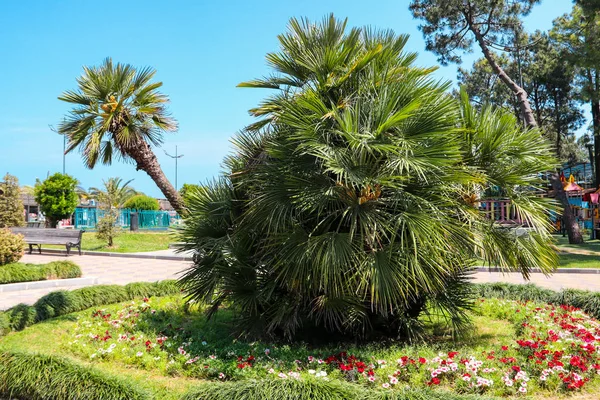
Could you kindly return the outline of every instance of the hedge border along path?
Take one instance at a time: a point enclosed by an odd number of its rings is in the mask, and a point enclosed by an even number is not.
[[[82,276],[82,272],[79,266],[70,261],[54,261],[46,264],[36,264],[14,263],[0,266],[0,284],[5,284],[25,282],[40,281],[56,279],[62,279],[77,278]]]
[[[152,399],[151,395],[129,384],[123,379],[107,375],[97,370],[76,364],[65,359],[44,355],[21,353],[0,352],[0,395],[6,395],[9,399],[14,397],[32,400],[76,400],[121,400],[141,400]]]
[[[152,283],[143,282],[133,283],[124,286],[114,285],[97,285],[69,291],[64,290],[52,292],[42,297],[32,306],[20,304],[0,313],[0,337],[12,331],[18,331],[36,323],[52,318],[83,310],[92,307],[122,302],[141,297],[164,296],[180,293],[180,289],[175,280],[166,280]]]
[[[442,390],[416,389],[410,389],[394,392],[378,390],[371,390],[345,383],[331,381],[327,382],[312,380],[253,380],[238,382],[216,383],[207,383],[191,390],[180,399],[183,400],[319,400],[491,400],[495,398],[478,395],[461,395]]]

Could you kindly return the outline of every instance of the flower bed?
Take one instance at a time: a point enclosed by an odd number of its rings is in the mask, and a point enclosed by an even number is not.
[[[459,393],[486,394],[504,396],[520,396],[533,393],[581,391],[599,379],[600,363],[600,346],[595,345],[600,339],[600,323],[579,310],[569,306],[554,306],[541,303],[492,299],[480,300],[475,313],[491,318],[510,321],[515,328],[516,339],[484,348],[453,348],[451,343],[433,347],[389,346],[385,348],[359,347],[347,350],[326,348],[310,349],[304,346],[269,345],[261,342],[247,343],[232,341],[226,333],[207,330],[206,322],[183,315],[184,303],[180,297],[146,299],[108,308],[96,309],[87,316],[79,318],[72,339],[67,346],[68,351],[93,361],[113,361],[145,369],[157,370],[166,375],[177,375],[220,381],[260,378],[290,380],[313,380],[350,382],[365,388],[396,390],[407,387],[444,387]]]

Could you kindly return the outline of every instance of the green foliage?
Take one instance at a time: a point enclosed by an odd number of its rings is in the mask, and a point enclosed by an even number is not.
[[[0,182],[0,228],[20,226],[24,226],[24,207],[21,198],[21,194],[18,179],[14,176],[6,174]]]
[[[550,147],[537,130],[522,130],[516,117],[488,107],[477,112],[464,94],[459,102],[447,93],[448,85],[431,79],[429,70],[412,66],[416,55],[402,52],[408,37],[369,29],[346,29],[346,22],[330,17],[319,24],[291,19],[289,32],[279,36],[282,51],[266,56],[277,76],[248,82],[239,86],[278,88],[277,92],[250,112],[261,119],[234,138],[237,154],[225,160],[228,171],[217,181],[188,195],[189,213],[179,239],[199,256],[181,281],[191,298],[209,303],[214,313],[222,302],[233,304],[241,314],[240,325],[247,332],[292,337],[304,329],[356,336],[409,336],[419,334],[419,316],[426,310],[443,315],[455,330],[468,327],[467,311],[473,302],[467,277],[473,257],[479,255],[491,263],[527,274],[535,266],[551,272],[558,260],[549,243],[548,203],[529,189],[542,186],[537,175],[555,166]],[[518,237],[513,230],[491,224],[469,199],[477,198],[494,187],[500,187],[532,229],[528,235]]]
[[[534,5],[540,2],[540,0],[500,0],[496,1],[482,0],[412,0],[409,6],[414,18],[422,20],[423,24],[419,26],[424,36],[427,50],[434,52],[443,66],[451,62],[461,62],[460,52],[471,52],[474,43],[479,35],[487,47],[495,44],[508,46],[512,44],[515,34],[522,31],[522,17],[528,15]]]
[[[5,352],[0,352],[0,395],[10,398],[24,398],[32,400],[72,400],[76,399],[119,400],[140,400],[151,398],[148,394],[116,377],[110,376],[93,369],[76,364],[69,360],[51,356],[3,351]]]
[[[74,263],[70,261],[55,261],[47,264],[32,264],[14,263],[5,265],[0,267],[0,284],[34,281],[38,281],[52,279],[64,279],[81,277],[82,273],[80,268]]]
[[[478,297],[493,298],[503,298],[511,300],[528,301],[537,301],[551,304],[572,306],[580,308],[594,318],[600,318],[600,293],[596,292],[572,289],[568,289],[557,292],[530,284],[525,285],[504,283],[488,283],[475,285]]]
[[[79,199],[76,190],[78,181],[69,175],[59,173],[55,173],[49,177],[40,184],[35,186],[35,200],[38,204],[42,213],[43,213],[49,222],[51,227],[56,227],[58,220],[69,218],[71,216],[79,202]]]
[[[62,290],[49,293],[41,298],[32,306],[20,304],[10,309],[0,313],[0,336],[7,333],[11,330],[21,330],[34,323],[96,306],[121,302],[140,297],[163,296],[180,293],[180,288],[174,280],[166,280],[152,283],[148,282],[131,283],[125,286],[113,285],[100,285],[67,291]]]
[[[135,210],[144,210],[159,211],[160,207],[157,199],[144,195],[137,195],[132,197],[123,204],[123,208]]]
[[[367,390],[358,386],[337,382],[329,382],[314,380],[279,380],[270,379],[266,380],[247,380],[242,382],[214,383],[205,384],[191,390],[183,396],[181,400],[228,400],[232,399],[243,400],[358,400],[481,400],[491,399],[492,397],[454,394],[443,390],[415,389],[407,389],[400,391]]]
[[[202,188],[202,186],[201,185],[184,183],[179,192],[185,203],[187,203],[187,198]]]
[[[5,228],[0,228],[0,266],[7,264],[16,262],[20,260],[24,253],[25,242],[22,235],[18,234],[13,234],[9,229]]]
[[[118,227],[118,209],[110,209],[97,221],[96,228],[96,237],[100,240],[106,241],[108,247],[112,247],[114,243],[114,239],[123,231],[119,225]]]
[[[107,210],[114,208],[124,208],[124,204],[130,199],[139,194],[129,185],[134,179],[124,182],[123,182],[122,178],[115,177],[117,178],[110,178],[105,181],[103,179],[103,189],[93,187],[89,189],[90,197],[96,199],[99,203],[101,208]]]

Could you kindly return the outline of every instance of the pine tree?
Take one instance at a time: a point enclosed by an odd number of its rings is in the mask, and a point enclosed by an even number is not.
[[[6,174],[0,182],[0,228],[18,226],[24,225],[24,207],[20,195],[18,179],[14,176]]]

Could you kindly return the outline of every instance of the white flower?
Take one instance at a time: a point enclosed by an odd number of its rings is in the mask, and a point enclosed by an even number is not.
[[[316,376],[319,377],[323,377],[327,376],[327,373],[324,371],[320,371],[316,373]]]
[[[390,388],[390,384],[388,383],[384,383],[383,382],[382,387],[388,389],[386,388]]]
[[[309,369],[308,372],[310,374],[314,374],[317,372],[313,369]]]
[[[286,379],[287,377],[287,375],[285,373],[281,372],[278,375],[278,377],[282,379]]]
[[[526,393],[527,391],[526,387],[521,386],[518,390],[518,391],[522,393]]]
[[[398,383],[398,379],[395,377],[391,377],[390,380],[390,384],[395,385]]]
[[[268,373],[271,374],[275,373],[274,369],[272,368],[268,370]]]
[[[143,352],[139,351],[141,352],[137,352],[136,355],[138,357],[142,357],[143,356]]]
[[[219,379],[224,379],[225,378],[225,374],[223,373],[219,373]]]

